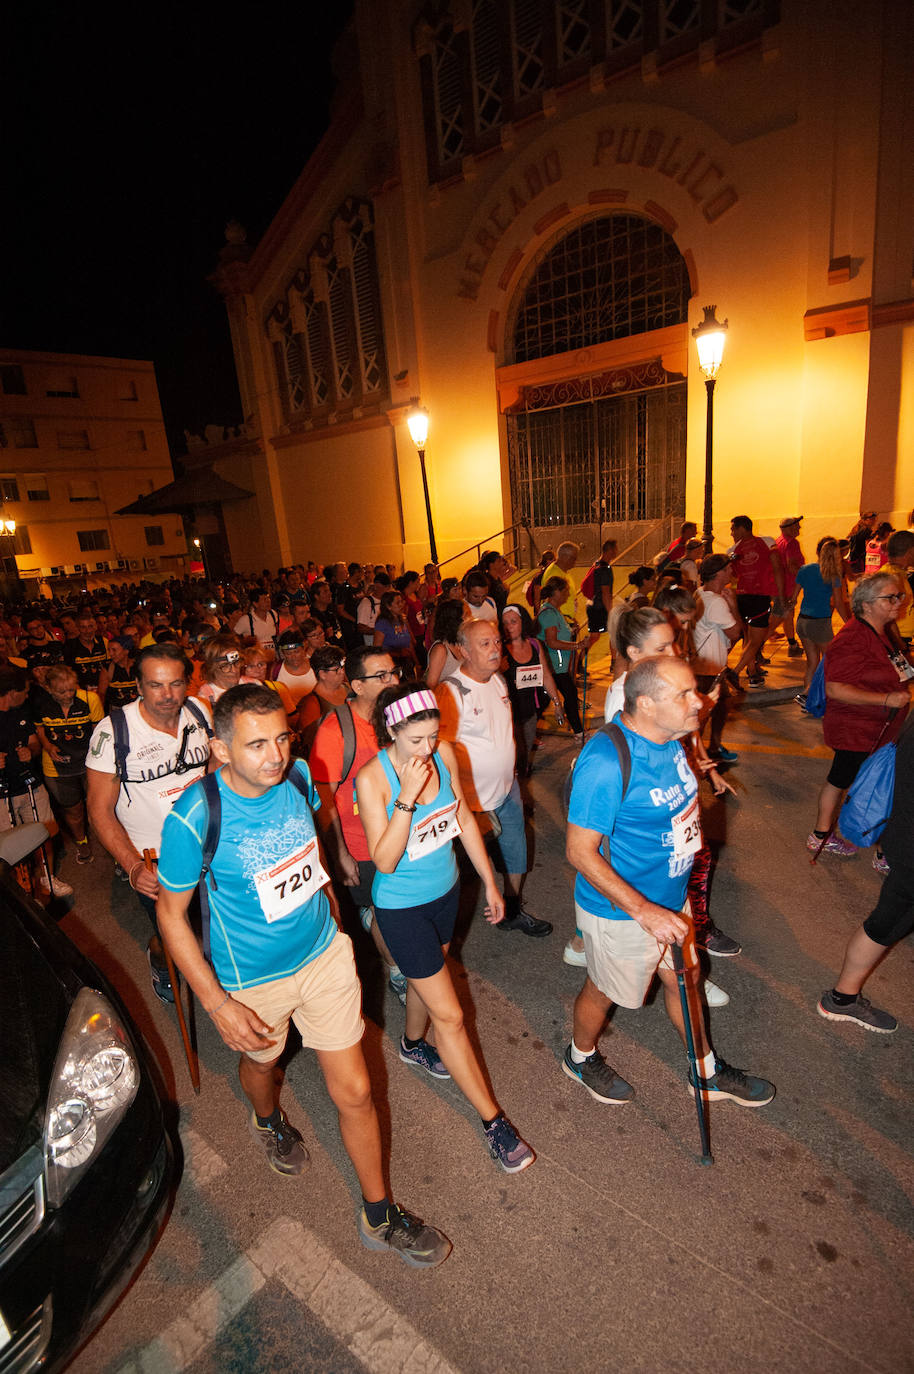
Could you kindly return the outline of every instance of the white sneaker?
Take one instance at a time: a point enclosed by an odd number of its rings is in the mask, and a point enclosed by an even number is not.
[[[721,1007],[727,1005],[730,1001],[729,995],[721,988],[709,979],[704,979],[703,988],[706,1002],[709,1007]]]
[[[58,897],[68,896],[73,894],[73,887],[56,877],[52,876],[49,886],[47,875],[42,875],[38,884],[46,894]]]
[[[586,967],[586,955],[584,949],[576,950],[570,940],[564,948],[562,957],[564,962],[569,965],[579,967]]]

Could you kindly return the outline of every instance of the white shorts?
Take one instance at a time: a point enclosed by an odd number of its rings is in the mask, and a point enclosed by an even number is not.
[[[634,920],[611,920],[595,916],[575,903],[576,924],[583,937],[588,976],[597,988],[615,1004],[632,1009],[642,1006],[653,979],[659,968],[673,970],[673,963],[669,945],[659,941]],[[687,969],[698,962],[691,928],[683,949],[683,960]],[[687,905],[682,914],[689,919],[690,913]]]

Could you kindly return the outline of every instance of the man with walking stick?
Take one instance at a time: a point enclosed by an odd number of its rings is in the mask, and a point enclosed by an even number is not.
[[[146,647],[138,654],[135,665],[139,699],[110,713],[95,728],[86,760],[88,784],[88,809],[92,830],[123,871],[154,928],[147,950],[153,989],[160,1000],[171,1003],[175,999],[156,922],[157,875],[143,860],[145,850],[159,851],[163,823],[178,795],[206,772],[210,753],[211,719],[207,705],[196,700],[187,704],[187,662],[181,648],[168,643]]]
[[[576,922],[583,935],[588,974],[574,1006],[573,1037],[563,1059],[563,1071],[603,1104],[623,1104],[632,1099],[635,1090],[606,1063],[596,1045],[613,1004],[635,1009],[642,1005],[655,974],[661,979],[667,1013],[690,1052],[689,1079],[693,1089],[697,1080],[703,1102],[727,1098],[747,1107],[763,1106],[775,1097],[773,1084],[734,1068],[714,1053],[706,1033],[700,976],[685,899],[693,858],[702,843],[696,779],[677,740],[697,728],[700,703],[691,669],[680,658],[658,657],[641,660],[628,672],[617,737],[600,730],[586,745],[574,769],[565,853],[577,872],[575,891]],[[679,962],[691,1006],[702,1013],[688,1018],[687,998],[676,989]],[[702,1129],[702,1153],[709,1162],[706,1134]]]

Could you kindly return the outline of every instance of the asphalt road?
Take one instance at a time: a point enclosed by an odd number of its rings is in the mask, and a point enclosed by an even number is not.
[[[105,855],[87,870],[64,871],[78,897],[63,926],[121,988],[161,1066],[183,1152],[183,1174],[164,1234],[140,1277],[72,1367],[75,1374],[376,1372],[638,1370],[914,1370],[914,1171],[912,1137],[914,995],[911,941],[898,948],[871,979],[867,992],[902,1022],[891,1038],[826,1022],[815,1013],[816,999],[832,982],[848,935],[873,906],[881,882],[866,856],[811,865],[804,843],[827,758],[819,727],[792,704],[756,706],[750,699],[726,736],[741,758],[731,772],[739,795],[708,807],[705,830],[721,845],[710,908],[718,924],[744,944],[740,958],[714,961],[714,977],[731,995],[730,1005],[711,1014],[715,1046],[729,1061],[775,1080],[778,1097],[763,1110],[718,1103],[710,1111],[715,1167],[699,1168],[694,1105],[685,1085],[685,1056],[657,998],[638,1012],[617,1011],[601,1046],[638,1094],[628,1107],[600,1106],[559,1070],[581,973],[560,961],[572,925],[571,874],[564,861],[560,793],[572,748],[566,736],[543,740],[530,790],[537,830],[527,905],[557,927],[546,941],[494,931],[477,915],[474,883],[467,882],[454,972],[498,1098],[539,1157],[526,1173],[509,1177],[490,1161],[476,1117],[452,1083],[438,1084],[396,1058],[403,1010],[385,990],[371,947],[354,928],[365,982],[366,1046],[397,1199],[450,1235],[455,1249],[443,1267],[424,1274],[360,1247],[355,1225],[358,1192],[314,1058],[300,1049],[290,1052],[283,1102],[311,1150],[312,1166],[298,1181],[272,1175],[248,1134],[234,1057],[200,1016],[201,1097],[192,1095],[174,1017],[153,998],[146,973],[144,923]]]

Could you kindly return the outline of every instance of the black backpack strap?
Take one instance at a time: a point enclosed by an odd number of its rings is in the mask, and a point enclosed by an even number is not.
[[[202,865],[198,885],[202,922],[202,932],[204,956],[209,962],[211,958],[209,895],[207,877],[214,891],[218,887],[211,872],[211,864],[219,844],[222,814],[221,800],[216,773],[207,773],[199,781],[207,811],[207,823],[202,844]]]
[[[287,775],[286,780],[303,796],[307,799],[308,795],[308,784],[293,760],[293,762]]]
[[[622,791],[621,800],[624,800],[628,787],[631,774],[631,755],[627,740],[623,731],[613,720],[603,725],[602,730],[614,743],[619,759],[622,781]]]
[[[441,685],[447,684],[457,689],[462,697],[470,695],[471,689],[463,684],[457,677],[452,675],[441,679]]]
[[[341,786],[348,777],[354,764],[357,748],[354,722],[350,705],[347,700],[333,710],[341,732],[343,744],[343,755],[340,778],[337,787]]]
[[[114,707],[109,712],[109,718],[112,726],[115,774],[123,784],[127,779],[127,760],[130,750],[129,730],[123,707]]]
[[[196,722],[205,732],[208,739],[212,739],[214,732],[210,725],[205,713],[193,698],[187,697],[184,704],[189,712]]]

